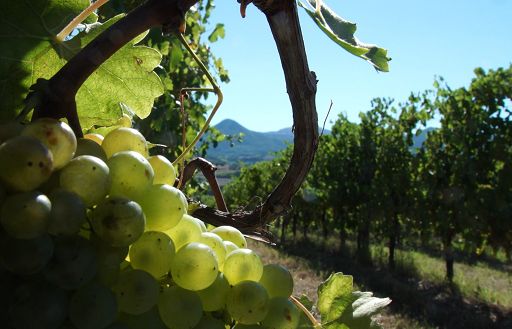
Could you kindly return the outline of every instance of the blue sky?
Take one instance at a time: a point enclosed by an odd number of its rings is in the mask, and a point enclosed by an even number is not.
[[[398,101],[404,101],[409,94],[431,88],[436,76],[442,76],[451,87],[467,86],[470,82],[475,67],[491,68],[508,67],[512,62],[512,0],[390,0],[386,1],[368,0],[323,0],[339,15],[358,24],[356,35],[362,42],[376,44],[387,49],[391,60],[389,73],[379,73],[368,63],[347,53],[324,35],[300,7],[299,13],[310,69],[316,72],[319,81],[316,101],[320,123],[326,117],[331,99],[334,104],[328,121],[334,121],[339,113],[346,113],[351,121],[358,121],[358,113],[370,109],[370,100],[376,97],[391,97]],[[251,5],[248,9],[246,19],[240,18],[237,0],[218,0],[210,21],[225,23],[226,37],[212,45],[214,53],[222,59],[230,74],[231,82],[220,86],[224,94],[224,102],[214,119],[213,124],[227,118],[234,119],[247,128],[257,131],[273,131],[292,125],[292,116],[278,54],[264,15]]]

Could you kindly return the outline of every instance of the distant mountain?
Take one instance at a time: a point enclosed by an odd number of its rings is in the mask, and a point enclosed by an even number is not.
[[[258,132],[252,131],[244,127],[234,120],[226,119],[214,126],[222,133],[228,135],[236,135],[243,133],[242,142],[234,141],[232,146],[228,141],[220,142],[216,148],[212,148],[208,150],[208,159],[217,165],[243,162],[247,164],[252,164],[261,161],[273,159],[273,153],[283,150],[287,144],[293,143],[293,133],[291,128],[284,128],[277,131],[269,132]],[[427,138],[427,134],[436,128],[425,128],[419,135],[414,137],[412,149],[418,149]],[[330,130],[325,130],[323,134],[330,134]]]
[[[292,143],[293,139],[293,134],[290,127],[274,132],[258,132],[252,131],[244,127],[235,121],[227,118],[215,126],[222,133],[228,135],[236,135],[243,133],[242,142],[234,141],[232,147],[228,141],[221,142],[216,148],[212,148],[208,150],[208,158],[215,163],[236,163],[240,161],[249,164],[261,161],[273,159],[272,153],[277,152],[285,148],[288,143]]]

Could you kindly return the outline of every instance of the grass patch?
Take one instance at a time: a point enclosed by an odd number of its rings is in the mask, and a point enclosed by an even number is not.
[[[466,298],[472,298],[490,304],[494,304],[508,309],[512,309],[512,293],[504,293],[512,291],[512,273],[489,267],[485,262],[477,262],[470,264],[455,262],[454,267],[454,282],[460,294]],[[424,280],[428,280],[435,284],[441,284],[445,283],[445,263],[443,259],[435,257],[423,252],[409,250],[409,251],[397,249],[395,254],[396,260],[396,270],[399,274],[416,276]],[[388,255],[387,248],[379,246],[372,246],[372,259],[381,266],[385,266]]]

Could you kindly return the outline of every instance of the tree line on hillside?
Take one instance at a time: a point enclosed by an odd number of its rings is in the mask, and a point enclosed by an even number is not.
[[[486,249],[504,250],[510,261],[512,252],[512,67],[486,71],[476,68],[474,78],[469,87],[452,89],[441,79],[435,82],[434,89],[410,96],[407,101],[397,104],[392,100],[382,98],[373,100],[370,112],[360,113],[360,123],[350,122],[344,114],[339,116],[333,126],[331,134],[321,136],[314,165],[306,182],[293,201],[293,211],[280,221],[281,239],[289,229],[295,234],[301,227],[305,236],[313,229],[318,229],[326,237],[336,231],[342,246],[351,235],[357,242],[357,258],[364,263],[370,263],[370,241],[385,238],[389,252],[388,264],[392,270],[395,266],[395,251],[399,244],[407,243],[432,247],[432,242],[437,241],[445,258],[447,279],[454,279],[454,243],[476,256]],[[225,187],[225,197],[231,207],[235,208],[252,199],[255,204],[265,201],[257,198],[266,196],[285,171],[292,151],[287,149],[277,155],[273,160],[242,168],[240,176]],[[413,147],[413,137],[433,118],[439,119],[440,127],[429,131],[425,142],[418,148]]]

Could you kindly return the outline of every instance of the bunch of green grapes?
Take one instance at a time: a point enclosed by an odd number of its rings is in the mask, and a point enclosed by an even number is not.
[[[161,156],[150,156],[147,142],[141,133],[130,127],[117,128],[104,135],[88,134],[78,140],[66,123],[50,119],[41,119],[2,134],[0,149],[0,280],[2,323],[9,328],[75,328],[80,329],[127,328],[131,329],[160,328],[184,329],[199,328],[248,328],[293,329],[298,327],[300,312],[292,301],[293,281],[290,272],[278,264],[263,264],[259,256],[248,248],[244,234],[230,226],[213,227],[208,231],[205,223],[188,213],[188,203],[184,194],[175,187],[176,171],[170,161]]]

